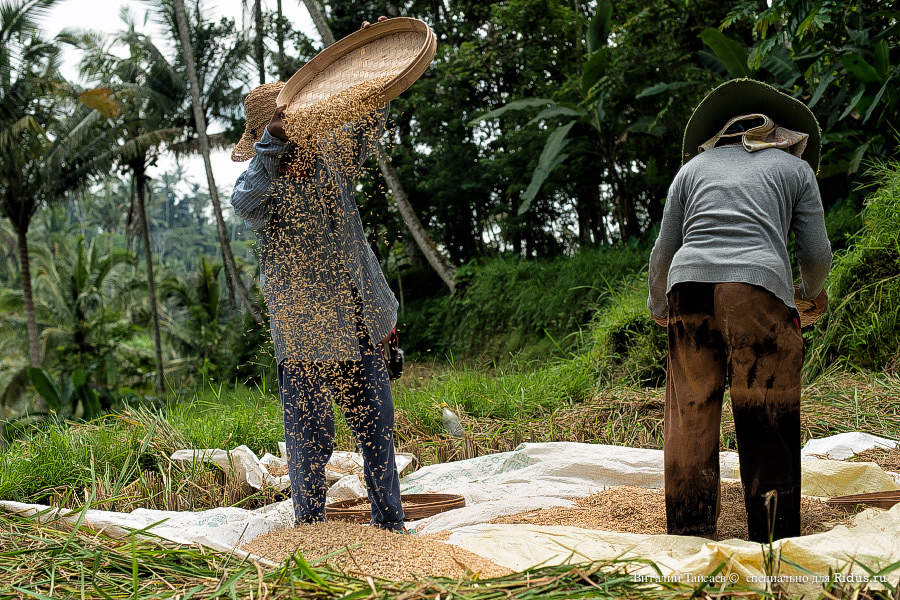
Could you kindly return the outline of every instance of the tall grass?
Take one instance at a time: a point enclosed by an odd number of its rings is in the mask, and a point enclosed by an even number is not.
[[[831,363],[838,362],[847,367],[897,371],[900,367],[900,225],[900,161],[875,165],[871,170],[879,186],[868,198],[862,214],[863,227],[850,241],[850,248],[837,254],[827,288],[830,299],[830,310],[809,337],[812,347],[807,363],[810,374],[822,373]]]
[[[167,457],[181,448],[233,448],[244,443],[257,453],[278,453],[278,442],[284,439],[280,403],[274,394],[241,387],[229,387],[181,399],[161,409],[133,408],[87,423],[50,423],[25,429],[0,455],[0,499],[79,506],[91,495],[102,509],[127,510],[140,506],[175,510],[198,509],[237,504],[250,507],[270,502],[277,496],[272,490],[258,492],[235,485],[228,473],[214,466],[174,463]],[[511,363],[486,374],[464,366],[435,368],[426,380],[417,380],[414,369],[395,386],[397,450],[414,453],[422,465],[513,449],[521,442],[571,441],[662,448],[663,389],[596,386],[594,364],[586,354],[535,368],[533,364]],[[851,375],[834,371],[803,390],[803,439],[856,430],[894,438],[900,429],[900,375]],[[452,438],[443,427],[440,403],[445,402],[463,419],[464,439]],[[735,449],[734,427],[727,401],[722,422],[722,449]],[[355,441],[341,418],[337,420],[336,448],[354,451]]]
[[[453,296],[419,303],[412,313],[404,317],[405,325],[401,330],[406,346],[420,354],[428,350],[439,358],[452,355],[474,358],[501,359],[513,354],[521,354],[527,359],[568,351],[578,340],[572,334],[587,324],[598,306],[604,305],[624,277],[641,269],[647,258],[642,250],[628,247],[583,250],[575,255],[540,261],[509,258],[496,258],[464,266],[457,276],[457,291]]]

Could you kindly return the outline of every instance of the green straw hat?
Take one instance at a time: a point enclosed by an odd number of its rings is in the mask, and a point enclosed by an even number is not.
[[[808,134],[809,138],[802,158],[810,164],[814,172],[818,172],[821,148],[821,131],[814,115],[804,103],[762,82],[747,78],[729,80],[713,89],[699,104],[690,118],[684,132],[682,155],[683,164],[698,153],[698,147],[716,134],[730,118],[748,113],[763,113],[770,117],[778,126]]]

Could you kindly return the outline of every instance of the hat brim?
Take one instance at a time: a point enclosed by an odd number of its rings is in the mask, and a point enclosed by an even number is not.
[[[243,134],[234,147],[231,154],[231,160],[235,162],[241,162],[249,160],[255,156],[254,146],[261,138],[276,106],[275,98],[284,86],[284,82],[274,82],[263,84],[252,90],[244,100],[245,111],[247,117]]]
[[[699,146],[715,135],[728,119],[742,114],[761,113],[768,115],[777,125],[810,135],[802,158],[811,165],[814,172],[818,172],[821,149],[821,131],[815,116],[805,104],[767,84],[753,79],[742,78],[728,81],[713,89],[700,103],[691,116],[684,132],[682,152],[682,164],[697,155]]]
[[[241,137],[232,150],[231,159],[234,162],[243,162],[252,159],[255,154],[254,144],[262,137],[262,132],[255,136],[251,132],[251,128],[245,126],[245,130]]]

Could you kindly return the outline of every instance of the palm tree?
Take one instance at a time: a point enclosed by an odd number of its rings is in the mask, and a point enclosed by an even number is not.
[[[257,65],[259,77],[259,85],[265,84],[265,73],[264,56],[265,52],[264,33],[264,23],[261,0],[254,0],[254,11],[255,33],[254,44],[255,58]]]
[[[97,36],[85,35],[70,41],[79,45],[85,52],[81,66],[82,74],[102,86],[93,90],[90,96],[82,95],[82,101],[100,112],[104,110],[114,138],[106,157],[132,174],[140,228],[142,233],[147,282],[150,299],[156,366],[156,391],[161,394],[164,390],[164,368],[160,322],[146,204],[146,196],[149,184],[148,169],[156,161],[161,146],[182,136],[183,128],[171,125],[178,108],[179,77],[166,60],[164,56],[146,36],[137,32],[134,22],[126,18],[127,29],[113,41],[125,46],[129,53],[121,58]]]
[[[317,0],[304,0],[304,4],[313,21],[315,26],[321,37],[324,45],[328,46],[332,44],[336,41],[334,36],[328,24],[325,14]]]
[[[40,241],[30,244],[33,265],[36,320],[41,328],[43,363],[61,367],[62,373],[69,374],[79,370],[86,375],[86,383],[103,391],[113,385],[116,361],[111,360],[113,353],[121,353],[132,330],[131,321],[126,318],[124,298],[126,293],[134,289],[134,284],[128,272],[120,267],[135,264],[136,258],[129,252],[109,247],[108,236],[97,236],[87,246],[82,236],[71,237],[58,231],[50,234],[51,244]],[[0,331],[0,348],[4,357],[0,361],[0,405],[8,405],[19,399],[28,381],[29,364],[20,347],[21,338],[14,333],[21,328],[23,303],[21,293],[0,290]]]
[[[88,245],[80,234],[74,241],[61,239],[54,254],[45,246],[39,246],[35,251],[36,261],[35,289],[39,293],[41,318],[49,324],[42,332],[45,356],[55,354],[59,362],[85,369],[89,376],[103,370],[104,360],[130,332],[130,325],[124,318],[121,295],[131,288],[127,274],[118,267],[135,264],[136,257],[126,250],[110,248],[106,236],[95,237]]]
[[[168,277],[161,282],[162,297],[189,316],[184,321],[184,326],[176,328],[177,332],[173,334],[174,339],[185,353],[197,357],[202,364],[212,360],[214,351],[220,347],[224,331],[221,321],[222,311],[222,301],[218,279],[222,268],[222,264],[209,262],[205,257],[201,257],[196,274],[188,284],[174,276]]]
[[[231,248],[226,224],[223,216],[210,160],[210,145],[206,127],[206,117],[201,96],[201,84],[198,76],[188,23],[183,0],[172,0],[178,34],[177,39],[180,45],[190,87],[192,109],[201,152],[204,161],[210,195],[216,220],[217,230],[222,251],[226,274],[230,279],[241,302],[257,321],[262,323],[263,319],[250,297],[237,269]]]
[[[0,208],[12,225],[16,233],[28,337],[30,366],[38,366],[41,361],[30,266],[27,234],[34,213],[44,200],[44,156],[51,143],[45,125],[52,121],[56,107],[54,102],[47,100],[59,78],[57,67],[59,52],[57,48],[41,39],[38,33],[37,21],[57,0],[21,0],[16,3],[0,3],[0,157]]]

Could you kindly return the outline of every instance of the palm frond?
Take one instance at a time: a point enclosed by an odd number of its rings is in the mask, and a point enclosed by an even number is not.
[[[201,154],[201,149],[199,137],[192,137],[185,140],[170,144],[168,148],[174,152],[178,156]],[[207,136],[209,142],[210,150],[229,149],[235,142],[228,138],[224,132],[212,134]]]
[[[127,140],[119,146],[118,152],[126,162],[127,161],[139,156],[148,150],[170,141],[177,139],[183,132],[181,128],[175,127],[170,127],[141,133]]]

